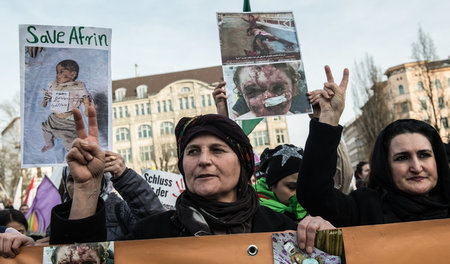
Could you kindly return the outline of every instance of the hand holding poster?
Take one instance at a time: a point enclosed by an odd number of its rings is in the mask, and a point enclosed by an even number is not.
[[[22,167],[53,166],[59,164],[63,164],[65,155],[71,148],[72,141],[77,137],[72,113],[72,109],[79,108],[84,114],[89,106],[94,106],[97,112],[100,144],[103,149],[108,149],[111,144],[111,122],[110,118],[111,96],[110,50],[111,30],[102,28],[73,27],[30,25],[19,25],[20,43],[21,97],[22,157]]]
[[[144,170],[143,176],[144,178],[158,197],[165,208],[169,210],[175,210],[175,203],[178,196],[185,190],[185,186],[183,178],[180,174],[176,174],[168,172],[159,171],[153,170]]]
[[[281,13],[218,13],[218,19],[224,78],[226,82],[226,91],[228,98],[228,114],[230,118],[240,120],[279,115],[284,115],[313,112],[306,95],[307,87],[294,20],[292,12],[283,12]]]

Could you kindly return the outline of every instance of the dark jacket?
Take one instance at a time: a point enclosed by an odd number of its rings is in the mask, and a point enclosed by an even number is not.
[[[181,234],[181,230],[171,221],[171,217],[176,212],[172,210],[146,218],[136,224],[135,228],[131,234],[126,239],[143,239],[164,238],[186,236],[186,235]],[[252,220],[252,233],[263,232],[275,232],[289,230],[297,230],[297,223],[285,215],[274,211],[264,206],[259,206]]]
[[[360,188],[347,195],[334,188],[333,178],[336,168],[336,150],[341,137],[342,127],[321,123],[316,120],[311,120],[310,125],[310,132],[305,147],[303,164],[300,169],[299,178],[297,184],[297,196],[299,201],[302,205],[311,215],[320,216],[329,221],[334,225],[338,227],[361,225],[380,224],[390,222],[398,222],[402,220],[387,221],[384,219],[396,219],[395,212],[390,210],[389,203],[383,203],[384,195],[383,193],[371,188]],[[384,164],[388,162],[383,160],[379,162]],[[411,220],[424,220],[419,218]]]
[[[123,174],[117,179],[111,179],[114,187],[123,198],[123,200],[113,193],[109,193],[104,203],[102,198],[100,202],[95,220],[91,216],[89,219],[94,221],[91,225],[98,225],[93,231],[87,222],[81,220],[67,221],[69,215],[71,203],[70,201],[55,207],[52,211],[52,218],[50,227],[52,231],[50,242],[51,244],[58,243],[109,241],[118,240],[124,237],[133,229],[137,221],[146,217],[166,211],[156,195],[145,180],[133,170],[127,168]],[[72,235],[63,236],[60,234],[55,234],[54,227],[56,226],[62,228],[68,227],[71,229],[80,229],[74,233],[76,239],[72,241],[67,239]],[[103,237],[103,233],[99,233],[96,228],[100,229],[105,228],[106,237]],[[86,229],[86,240],[83,242],[83,233]],[[70,227],[73,221],[74,227]]]
[[[133,170],[127,168],[123,174],[116,179],[112,178],[113,186],[127,203],[133,215],[139,220],[148,216],[162,212],[166,211],[156,194],[154,193],[149,184],[145,181],[143,177],[138,174]]]
[[[99,199],[96,214],[85,219],[75,220],[68,220],[71,203],[67,202],[53,208],[52,213],[51,225],[53,230],[50,240],[50,244],[62,244],[100,241],[104,241],[106,237],[105,216],[104,203],[102,199]],[[174,213],[174,211],[168,211],[148,217],[137,223],[133,231],[125,239],[142,239],[159,238],[180,237],[180,231],[172,222],[170,218]],[[297,224],[287,216],[273,211],[267,207],[259,206],[253,219],[252,226],[252,232],[274,232],[288,230],[296,230]]]

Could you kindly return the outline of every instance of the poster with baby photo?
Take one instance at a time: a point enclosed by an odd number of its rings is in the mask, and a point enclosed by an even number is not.
[[[21,87],[21,135],[22,167],[36,167],[62,165],[65,163],[65,155],[70,151],[72,142],[76,137],[74,117],[71,111],[75,108],[79,109],[87,125],[87,111],[90,106],[95,108],[97,115],[99,142],[102,149],[108,149],[112,146],[111,127],[111,69],[110,65],[111,29],[76,26],[19,25],[20,47]]]
[[[242,120],[273,116],[297,114],[308,113],[312,113],[312,108],[306,95],[307,87],[302,61],[292,61],[288,62],[250,65],[231,65],[223,66],[224,78],[226,82],[226,91],[229,117],[234,120]]]
[[[52,246],[43,248],[43,264],[66,263],[87,263],[110,264],[114,264],[114,242],[113,241],[109,242],[89,243],[60,246]]]
[[[279,12],[275,13],[217,13],[222,59],[222,65],[237,64],[243,64],[261,62],[272,62],[292,60],[301,60],[300,51],[294,18],[292,12]]]
[[[297,236],[296,232],[291,232],[273,233],[272,236],[273,254],[274,258],[274,264],[339,264],[344,263],[341,258],[344,254],[343,245],[342,230],[337,229],[335,230],[326,230],[318,231],[315,242],[315,246],[312,253],[310,254],[298,247]]]

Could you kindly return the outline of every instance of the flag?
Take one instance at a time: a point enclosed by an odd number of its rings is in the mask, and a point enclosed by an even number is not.
[[[263,119],[264,118],[257,118],[259,119],[243,120],[242,123],[242,128],[245,134],[248,136],[253,130]]]
[[[34,175],[31,181],[30,185],[27,192],[26,198],[24,202],[24,204],[28,204],[26,205],[31,206],[31,202],[34,197],[30,197],[31,190],[34,188],[34,183],[35,177]]]
[[[20,177],[16,190],[13,203],[13,207],[18,210],[19,209],[21,205],[22,191],[22,185],[23,179],[24,178]]]
[[[26,218],[28,219],[29,229],[30,233],[41,235],[45,235],[46,230],[50,223],[51,213],[52,208],[56,205],[61,204],[61,198],[57,188],[53,184],[49,178],[45,174],[44,178],[40,184],[37,189],[36,194],[31,207],[27,213]]]

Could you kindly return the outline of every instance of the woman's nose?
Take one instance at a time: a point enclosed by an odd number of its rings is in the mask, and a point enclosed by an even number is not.
[[[199,164],[200,166],[204,166],[210,164],[211,162],[211,156],[209,152],[209,151],[202,150],[200,155],[199,158]]]
[[[415,156],[410,159],[410,171],[414,173],[420,173],[423,169],[422,164],[420,160],[417,156]]]

